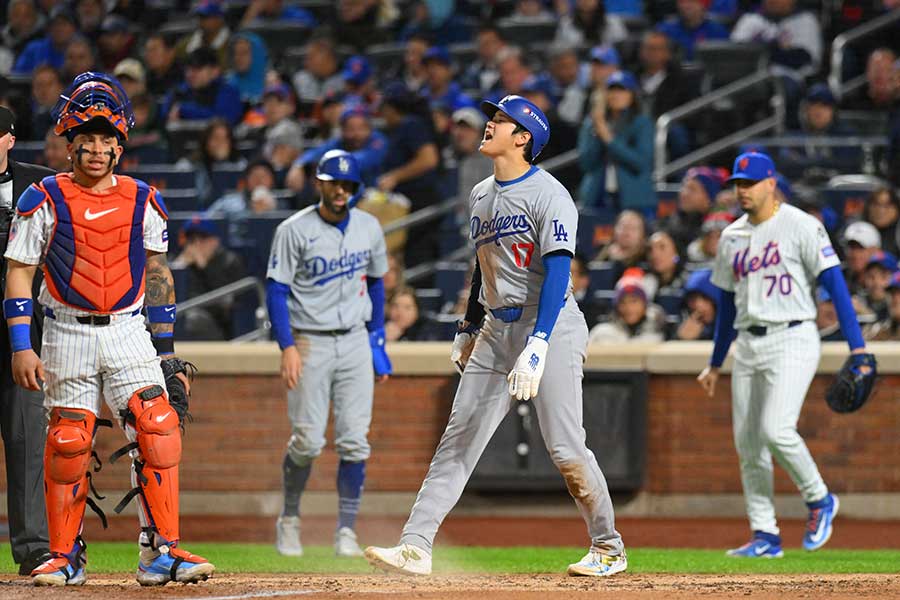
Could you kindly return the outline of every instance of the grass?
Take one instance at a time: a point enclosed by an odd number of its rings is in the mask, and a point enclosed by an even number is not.
[[[900,573],[900,550],[825,550],[810,554],[798,549],[787,550],[783,559],[737,559],[726,557],[720,550],[667,549],[637,548],[628,551],[630,573],[714,574]],[[278,555],[272,545],[262,544],[195,543],[186,548],[210,559],[221,573],[277,573],[336,574],[371,573],[371,569],[363,559],[335,559],[331,546],[306,546],[303,558],[289,558]],[[579,559],[585,550],[581,548],[557,547],[529,547],[507,548],[485,547],[439,547],[435,556],[435,573],[562,573],[566,565]],[[136,569],[137,551],[135,543],[97,542],[89,546],[88,573],[128,573]],[[14,574],[15,570],[8,548],[0,548],[0,572]]]

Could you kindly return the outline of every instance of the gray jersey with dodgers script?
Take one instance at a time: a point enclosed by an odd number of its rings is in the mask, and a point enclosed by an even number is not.
[[[538,304],[544,273],[541,257],[553,251],[565,250],[574,255],[576,240],[578,213],[570,194],[561,183],[548,173],[534,166],[526,174],[515,180],[499,183],[492,175],[474,187],[470,197],[470,237],[475,246],[482,275],[481,304],[490,309],[508,306],[530,306]],[[570,279],[566,295],[571,293],[572,284]]]
[[[301,211],[282,222],[276,230],[270,254],[267,277],[290,287],[288,302],[291,328],[320,331],[351,328],[371,319],[371,303],[367,290],[366,277],[382,277],[387,270],[386,248],[381,225],[374,216],[357,209],[352,209],[344,231],[322,219],[315,205]]]

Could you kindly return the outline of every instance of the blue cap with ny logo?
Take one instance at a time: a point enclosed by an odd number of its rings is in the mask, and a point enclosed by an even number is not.
[[[776,176],[776,172],[774,164],[771,158],[766,154],[759,152],[748,152],[740,155],[734,161],[732,176],[725,183],[731,183],[738,180],[759,181]]]

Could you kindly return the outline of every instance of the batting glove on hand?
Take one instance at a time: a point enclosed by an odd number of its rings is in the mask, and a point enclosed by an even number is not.
[[[456,334],[451,348],[450,359],[459,374],[462,375],[466,365],[471,355],[475,342],[480,331],[478,327],[461,321]]]
[[[546,356],[549,346],[548,341],[529,335],[524,349],[519,356],[513,370],[508,374],[509,390],[510,395],[521,401],[527,401],[537,396],[540,380],[544,371]]]
[[[392,364],[385,350],[385,333],[383,327],[369,333],[369,341],[372,353],[374,371],[376,376],[388,375],[392,374]]]

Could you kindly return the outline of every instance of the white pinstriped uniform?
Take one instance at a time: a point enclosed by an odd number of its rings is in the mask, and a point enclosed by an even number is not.
[[[739,457],[746,507],[752,530],[779,535],[773,503],[773,455],[789,474],[806,502],[820,501],[829,492],[797,428],[799,414],[820,358],[820,340],[815,323],[816,309],[813,297],[817,277],[823,270],[840,264],[822,224],[813,217],[790,205],[782,205],[772,217],[754,226],[745,215],[726,228],[719,243],[712,282],[721,289],[734,292],[736,309],[735,328],[739,331],[735,347],[732,392],[734,440]],[[766,335],[756,336],[746,330],[753,326],[766,326]],[[800,324],[788,327],[792,321]]]
[[[141,314],[132,315],[143,306],[143,296],[138,297],[134,304],[113,313],[108,327],[77,323],[75,317],[85,313],[55,300],[49,292],[45,281],[42,285],[38,302],[52,310],[56,318],[45,318],[41,357],[44,363],[46,379],[44,383],[45,407],[81,408],[99,415],[101,398],[105,400],[115,415],[125,407],[128,400],[137,389],[156,384],[165,387],[159,360]],[[55,224],[55,215],[46,201],[39,209],[29,216],[15,215],[5,257],[28,265],[39,265],[44,259]],[[144,249],[164,253],[168,248],[166,222],[149,200],[144,219]]]

